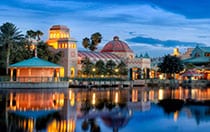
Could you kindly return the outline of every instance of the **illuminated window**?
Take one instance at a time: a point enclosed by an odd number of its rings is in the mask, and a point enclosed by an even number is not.
[[[65,69],[63,68],[64,67],[60,68],[60,77],[64,77],[64,73]]]
[[[210,55],[210,53],[204,53],[206,54],[204,55],[209,57]]]
[[[53,38],[53,34],[50,34],[50,38]]]
[[[71,73],[70,71],[71,74],[70,77],[74,77],[75,75],[75,69],[76,68],[72,67],[70,69]]]

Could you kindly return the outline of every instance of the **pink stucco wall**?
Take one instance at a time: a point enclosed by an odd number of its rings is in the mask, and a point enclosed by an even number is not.
[[[54,72],[55,72],[56,69],[56,72],[59,72],[60,69],[58,67],[57,69],[53,68],[18,68],[16,72],[16,76],[18,80],[18,81],[25,82],[42,82],[51,81],[53,77],[55,77],[56,76]]]

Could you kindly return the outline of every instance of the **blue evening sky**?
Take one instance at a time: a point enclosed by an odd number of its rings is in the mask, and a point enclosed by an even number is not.
[[[42,39],[46,40],[48,37],[48,30],[52,25],[59,24],[69,26],[71,33],[71,37],[75,38],[77,41],[79,49],[83,49],[81,42],[84,37],[90,37],[91,33],[99,32],[103,35],[103,40],[99,47],[99,49],[116,35],[122,40],[127,42],[133,51],[137,54],[148,52],[150,56],[154,57],[161,56],[173,52],[173,47],[178,47],[182,53],[185,52],[188,47],[195,47],[197,44],[203,46],[210,46],[210,0],[0,0],[0,25],[6,22],[12,22],[24,33],[28,30],[32,29],[35,30],[40,30],[45,33]]]

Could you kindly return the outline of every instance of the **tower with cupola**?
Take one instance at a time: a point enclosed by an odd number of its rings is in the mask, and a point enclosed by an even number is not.
[[[57,52],[61,51],[62,52],[62,56],[60,62],[60,64],[64,67],[62,75],[63,73],[65,77],[75,77],[77,74],[77,65],[78,53],[76,41],[72,38],[71,38],[70,34],[70,30],[66,26],[60,25],[54,25],[50,28],[49,33],[49,37],[47,41],[47,44],[50,46],[52,46],[54,51]]]

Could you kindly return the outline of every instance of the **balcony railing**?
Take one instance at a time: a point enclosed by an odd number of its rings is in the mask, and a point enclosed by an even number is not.
[[[10,77],[0,77],[0,82],[9,82],[7,81],[14,82],[59,82],[63,80],[64,79],[62,79],[58,77],[17,77],[10,79]]]

